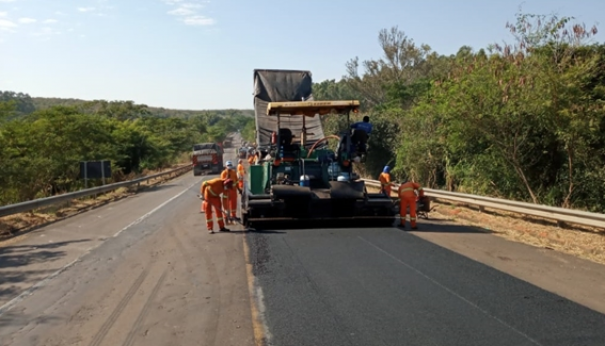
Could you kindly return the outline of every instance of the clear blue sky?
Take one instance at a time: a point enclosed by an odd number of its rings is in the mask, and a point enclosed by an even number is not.
[[[379,30],[396,25],[417,43],[426,43],[441,54],[453,54],[463,45],[469,45],[476,49],[511,38],[504,26],[508,20],[512,22],[520,4],[526,13],[573,15],[588,26],[605,21],[605,0],[528,0],[524,2],[505,0],[371,0],[311,0],[305,1],[271,0],[0,0],[0,89],[25,92],[35,96],[92,99],[129,100],[153,106],[186,109],[252,108],[253,68],[303,69],[312,71],[314,80],[338,79],[345,74],[345,63],[356,56],[362,59],[380,58],[381,54],[377,39]],[[595,40],[603,41],[603,34],[599,33]]]

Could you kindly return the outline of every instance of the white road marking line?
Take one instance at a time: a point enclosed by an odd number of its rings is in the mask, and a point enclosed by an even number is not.
[[[141,222],[160,209],[169,203],[182,195],[191,189],[195,185],[200,183],[201,182],[197,182],[189,186],[184,190],[175,196],[169,199],[160,205],[149,212],[142,216],[114,234],[113,237],[116,237],[121,233],[131,227]]]
[[[84,256],[105,242],[101,241],[100,243],[87,249],[87,250],[71,262],[65,265],[44,279],[38,282],[11,300],[0,307],[0,316],[7,312],[26,297],[32,294],[36,290],[47,284],[64,271],[79,261]],[[122,232],[139,223],[172,201],[181,196],[197,184],[202,183],[199,181],[190,185],[184,190],[144,215],[139,218],[116,233],[113,237],[117,237]]]

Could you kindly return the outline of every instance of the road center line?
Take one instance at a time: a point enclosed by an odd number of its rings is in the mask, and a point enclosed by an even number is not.
[[[149,212],[145,214],[114,234],[113,237],[117,237],[119,234],[137,224],[141,222],[160,209],[169,203],[182,195],[190,190],[195,185],[200,183],[201,182],[197,182],[190,185],[180,193],[169,199],[155,208]]]
[[[491,314],[474,303],[465,298],[434,279],[430,277],[421,271],[410,265],[386,251],[373,243],[362,237],[358,235],[358,238],[370,245],[392,259],[410,269],[444,290],[486,315],[490,317],[498,322],[504,326],[515,332],[521,336],[525,338],[532,343],[539,346],[544,346],[526,334],[517,329],[499,318]]]
[[[89,248],[74,260],[65,265],[42,280],[33,285],[11,300],[0,307],[0,317],[21,301],[27,296],[31,295],[34,291],[46,285],[67,269],[76,263],[85,255],[104,243],[104,241],[96,245]],[[117,237],[122,232],[139,223],[172,201],[186,193],[194,186],[200,183],[201,180],[190,185],[185,189],[173,197],[164,202],[149,212],[134,221],[122,229],[115,233],[113,237]]]

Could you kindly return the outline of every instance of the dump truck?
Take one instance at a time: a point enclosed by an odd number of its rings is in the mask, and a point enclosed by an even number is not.
[[[358,179],[353,169],[355,153],[351,151],[350,112],[359,113],[359,100],[313,101],[311,90],[311,75],[309,71],[275,70],[255,70],[255,106],[257,150],[261,153],[259,164],[249,166],[242,195],[241,218],[243,225],[250,228],[272,222],[305,221],[329,220],[334,221],[371,221],[372,226],[393,224],[396,216],[396,207],[392,199],[379,193],[374,194],[368,193],[363,180]],[[333,116],[347,116],[347,127],[338,135],[324,135],[320,116]],[[330,139],[338,140],[338,149],[332,151],[327,144]]]
[[[216,143],[202,143],[193,145],[192,162],[194,176],[197,176],[209,173],[216,174],[220,173],[223,168],[223,149]]]

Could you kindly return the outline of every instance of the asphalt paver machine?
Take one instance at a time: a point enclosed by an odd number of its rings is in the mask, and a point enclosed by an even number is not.
[[[241,221],[247,227],[274,222],[294,222],[293,227],[300,225],[300,221],[353,221],[359,226],[362,220],[364,225],[377,226],[391,225],[395,221],[396,209],[392,199],[379,193],[368,193],[364,182],[353,171],[356,153],[351,142],[349,114],[359,112],[359,100],[312,101],[310,73],[306,71],[255,70],[255,104],[258,148],[261,156],[258,164],[249,166],[244,190],[242,194]],[[347,128],[339,135],[324,136],[320,116],[347,116]],[[328,143],[331,138],[338,141],[337,150],[330,149]]]

